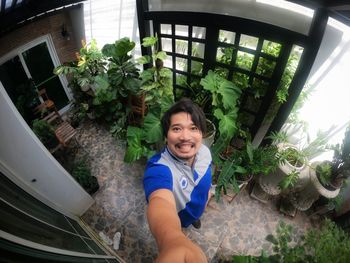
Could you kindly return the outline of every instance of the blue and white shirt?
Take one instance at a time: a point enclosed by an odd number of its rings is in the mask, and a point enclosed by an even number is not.
[[[161,152],[155,155],[148,160],[143,181],[147,203],[151,194],[151,193],[159,189],[167,189],[173,192],[176,203],[176,207],[181,223],[182,227],[187,227],[200,218],[204,211],[208,198],[208,194],[211,184],[211,164],[212,160],[210,151],[203,143],[195,157],[192,167],[188,166],[182,161],[174,156],[167,147]]]

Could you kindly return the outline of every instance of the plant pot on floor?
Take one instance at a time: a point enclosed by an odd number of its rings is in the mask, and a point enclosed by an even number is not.
[[[276,196],[282,193],[282,191],[285,193],[291,191],[297,191],[304,188],[309,180],[309,169],[306,163],[307,161],[304,157],[303,160],[298,163],[294,163],[286,157],[284,164],[280,164],[275,172],[265,176],[260,176],[258,181],[261,188],[269,195]],[[281,188],[280,184],[286,177],[293,172],[298,172],[298,180],[292,189],[284,190]],[[279,152],[282,152],[288,150],[293,150],[298,151],[297,147],[291,144],[283,143],[278,144]]]
[[[300,191],[294,192],[290,194],[290,199],[294,207],[299,210],[304,211],[308,210],[316,200],[318,200],[320,196],[324,196],[324,197],[329,199],[334,198],[339,194],[340,188],[336,189],[328,189],[324,186],[322,184],[317,176],[315,167],[317,166],[318,162],[312,164],[310,171],[310,180],[306,187]]]

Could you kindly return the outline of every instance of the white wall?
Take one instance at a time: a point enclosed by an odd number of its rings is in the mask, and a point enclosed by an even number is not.
[[[81,186],[73,179],[46,149],[32,131],[20,115],[7,94],[1,82],[0,83],[0,166],[1,171],[22,188],[37,198],[53,208],[69,216],[73,215],[77,216],[81,215],[92,205],[94,201],[89,194],[85,192]]]
[[[205,12],[241,17],[263,22],[286,28],[306,35],[308,33],[311,22],[313,11],[286,1],[276,0],[258,0],[254,1],[248,0],[190,0],[192,1],[184,0],[149,0],[150,10],[153,11],[182,11]],[[287,9],[294,6],[295,12]]]

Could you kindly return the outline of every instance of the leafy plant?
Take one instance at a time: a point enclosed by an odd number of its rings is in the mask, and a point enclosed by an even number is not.
[[[143,157],[149,157],[153,155],[158,148],[162,145],[164,140],[163,135],[161,124],[161,118],[165,112],[170,108],[173,103],[172,97],[163,97],[159,104],[153,106],[145,117],[144,121],[141,127],[129,126],[127,130],[127,149],[124,157],[124,161],[129,163],[137,160]]]
[[[262,252],[261,256],[257,257],[247,256],[233,256],[233,262],[248,262],[295,263],[302,263],[306,262],[313,263],[332,262],[347,263],[350,258],[350,236],[346,233],[333,222],[326,218],[320,228],[314,228],[307,231],[306,235],[301,237],[297,243],[293,246],[291,245],[292,239],[293,227],[283,222],[280,222],[276,230],[276,235],[269,235],[265,238],[273,244],[273,248],[274,254],[269,256]]]
[[[327,161],[325,161],[316,166],[316,173],[321,183],[321,184],[325,186],[329,184],[331,180],[331,162]]]
[[[58,143],[57,138],[56,140],[55,132],[53,126],[46,121],[45,120],[41,120],[35,119],[33,122],[32,130],[40,140],[47,148],[51,148]]]
[[[209,70],[205,78],[202,78],[200,82],[204,89],[210,92],[211,95],[212,113],[218,121],[218,127],[219,135],[222,139],[226,141],[230,141],[234,137],[238,130],[239,126],[237,122],[238,114],[238,102],[242,91],[238,88],[231,82],[220,76],[213,71]]]
[[[238,181],[242,181],[248,178],[259,175],[267,175],[276,170],[280,161],[277,154],[278,150],[277,146],[273,145],[264,146],[258,147],[253,146],[249,139],[247,140],[244,147],[240,150],[236,149],[232,152],[231,156],[225,161],[219,161],[220,165],[222,168],[219,174],[217,183],[215,196],[218,201],[222,190],[226,194],[228,186],[232,186],[233,190],[237,193],[239,190]]]
[[[94,193],[99,189],[99,185],[96,177],[92,176],[91,173],[90,169],[86,160],[87,159],[83,159],[75,163],[71,173],[73,177],[89,194],[93,194]]]
[[[62,74],[66,75],[70,75],[77,83],[82,91],[86,92],[92,96],[93,96],[96,81],[96,77],[105,72],[106,61],[104,56],[98,48],[97,45],[96,40],[92,40],[88,45],[85,41],[82,41],[82,47],[76,55],[77,60],[74,62],[67,63],[58,67],[54,69],[54,73],[58,75]]]
[[[147,55],[139,58],[138,61],[141,64],[147,64],[152,66],[148,68],[141,73],[141,77],[142,81],[141,86],[141,90],[146,93],[145,100],[146,104],[151,106],[158,103],[163,97],[169,97],[173,99],[172,74],[171,70],[167,68],[163,67],[163,62],[167,57],[166,52],[162,51],[158,51],[158,39],[155,35],[155,37],[147,37],[143,39],[142,46],[147,47],[151,47],[153,51],[151,56]]]

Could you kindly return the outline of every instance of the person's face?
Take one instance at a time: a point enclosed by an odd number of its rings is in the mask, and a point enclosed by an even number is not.
[[[202,133],[199,129],[193,122],[190,114],[184,112],[180,112],[172,115],[170,119],[170,126],[167,135],[167,143],[168,147],[173,154],[177,157],[186,161],[190,165],[192,165],[194,158],[200,147],[202,143]]]

